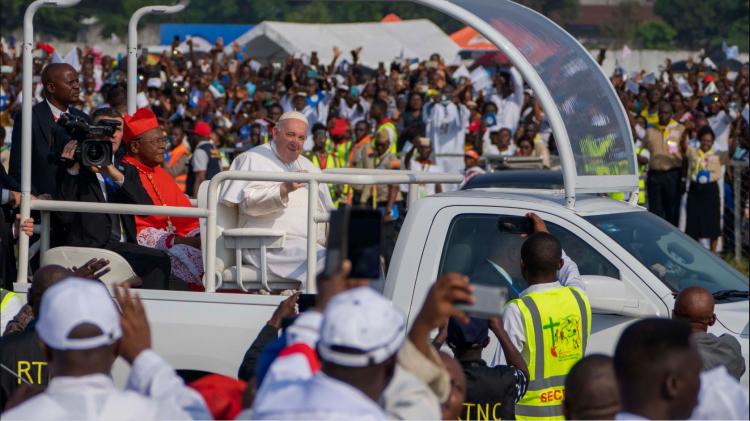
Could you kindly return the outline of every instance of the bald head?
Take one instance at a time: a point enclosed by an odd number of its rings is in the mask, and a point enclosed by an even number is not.
[[[64,267],[57,265],[47,265],[37,270],[34,274],[28,296],[28,302],[31,307],[35,317],[38,317],[42,296],[47,289],[58,282],[73,275],[72,271]]]
[[[71,65],[64,63],[53,63],[46,66],[43,70],[41,76],[42,81],[46,98],[54,105],[63,110],[67,109],[71,105],[79,101],[80,89],[78,72]]]
[[[683,290],[677,295],[673,312],[673,319],[683,320],[691,324],[694,331],[707,331],[708,326],[712,326],[715,322],[714,308],[715,304],[714,298],[709,291],[701,287],[688,287]]]
[[[563,404],[566,419],[613,419],[620,407],[619,393],[614,371],[613,361],[611,357],[599,354],[594,354],[581,359],[571,370],[566,378],[565,385],[565,398]]]

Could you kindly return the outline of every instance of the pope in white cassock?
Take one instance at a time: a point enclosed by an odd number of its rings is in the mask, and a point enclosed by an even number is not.
[[[265,228],[281,230],[286,233],[285,247],[267,250],[267,260],[269,271],[280,278],[297,280],[304,283],[306,277],[308,188],[306,183],[233,180],[222,183],[220,201],[226,205],[239,207],[239,227],[250,228]],[[249,150],[236,157],[230,167],[230,171],[307,172],[321,172],[311,161],[301,155],[309,131],[307,119],[302,113],[293,111],[282,114],[274,130],[274,140]],[[324,266],[326,233],[325,224],[320,223],[317,228],[318,245],[317,249],[318,267],[321,271]],[[327,185],[320,183],[319,188],[318,212],[328,212],[334,208]],[[248,263],[260,268],[260,250],[245,250],[242,257]]]

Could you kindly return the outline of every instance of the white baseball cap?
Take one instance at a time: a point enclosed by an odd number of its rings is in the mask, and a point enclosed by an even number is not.
[[[69,278],[52,286],[42,296],[39,319],[36,324],[36,329],[42,341],[49,347],[59,350],[84,350],[112,344],[122,336],[119,312],[106,287],[98,281],[75,278]],[[69,338],[71,331],[78,326],[85,323],[92,324],[98,327],[102,332],[99,336],[79,339]]]
[[[336,295],[326,306],[318,344],[318,352],[323,360],[346,367],[363,367],[384,362],[398,351],[404,343],[406,327],[404,317],[393,303],[369,287],[360,287]]]

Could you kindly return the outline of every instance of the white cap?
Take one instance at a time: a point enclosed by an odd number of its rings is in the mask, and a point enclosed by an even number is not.
[[[77,278],[69,278],[52,286],[43,294],[40,310],[40,315],[35,327],[42,341],[49,347],[59,350],[84,350],[112,344],[122,336],[119,312],[107,289],[101,282]],[[79,339],[73,339],[68,337],[73,329],[84,323],[93,324],[101,330],[102,334],[94,337]]]
[[[301,121],[305,123],[306,124],[308,124],[308,121],[304,114],[301,113],[296,111],[290,111],[282,114],[278,121],[280,123],[281,121],[288,120],[292,119]]]
[[[291,345],[302,342],[314,348],[319,339],[319,335],[322,322],[323,314],[317,311],[310,310],[302,313],[297,317],[291,325],[287,327],[285,334],[287,342],[287,345]]]
[[[404,317],[392,302],[369,287],[360,287],[336,295],[326,306],[318,344],[318,353],[323,360],[342,366],[353,367],[363,367],[384,362],[398,351],[404,343],[406,326]]]

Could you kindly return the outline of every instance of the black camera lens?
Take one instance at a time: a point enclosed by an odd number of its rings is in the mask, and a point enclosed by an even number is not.
[[[104,150],[103,146],[97,143],[92,143],[86,151],[86,155],[89,161],[95,162],[100,160],[104,155]]]

